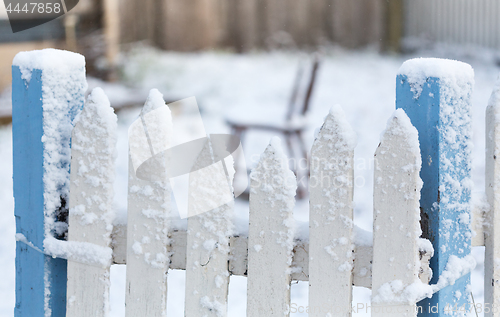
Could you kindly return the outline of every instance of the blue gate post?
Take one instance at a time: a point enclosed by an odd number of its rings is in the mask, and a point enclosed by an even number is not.
[[[44,253],[44,240],[48,234],[63,240],[67,211],[67,194],[69,190],[70,139],[73,119],[83,106],[84,96],[87,86],[85,78],[85,62],[83,56],[73,53],[55,50],[44,50],[19,53],[14,60],[12,70],[13,183],[14,189],[16,228],[16,296],[15,317],[44,317],[48,311],[50,316],[61,317],[66,316],[66,260],[54,258]]]
[[[423,183],[420,199],[423,237],[431,240],[435,251],[430,263],[433,273],[431,284],[435,284],[445,269],[451,255],[461,258],[470,254],[471,248],[471,234],[469,223],[471,212],[469,204],[471,189],[471,98],[474,81],[473,69],[467,64],[455,61],[435,59],[414,59],[404,63],[397,76],[396,107],[404,109],[419,132],[419,138],[422,160],[422,168],[420,173]],[[423,308],[419,316],[445,316],[446,305],[450,309],[453,316],[460,316],[463,307],[469,310],[470,280],[470,273],[455,281],[454,285],[448,286],[435,294],[432,298],[421,301],[418,305]]]

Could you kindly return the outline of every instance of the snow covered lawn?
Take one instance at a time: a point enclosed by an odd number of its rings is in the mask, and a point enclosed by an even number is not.
[[[142,49],[126,57],[124,73],[129,82],[143,89],[157,88],[168,97],[181,98],[195,96],[200,106],[207,133],[226,133],[229,129],[224,123],[224,115],[257,116],[267,120],[275,120],[284,114],[299,59],[305,56],[300,53],[258,53],[243,55],[235,55],[227,53],[199,53],[185,54],[160,52],[148,49]],[[333,50],[326,57],[320,68],[316,89],[312,100],[307,145],[312,145],[315,130],[319,127],[333,104],[340,104],[358,137],[358,144],[355,150],[355,222],[359,227],[371,231],[372,219],[373,155],[379,143],[380,135],[395,108],[395,81],[397,72],[403,61],[416,56],[383,56],[371,51],[356,52]],[[2,208],[0,250],[0,269],[3,278],[0,284],[0,316],[13,316],[14,298],[15,221],[13,216],[12,179],[12,144],[11,126],[2,126],[0,130],[0,204]],[[487,103],[500,68],[488,61],[476,57],[462,60],[471,64],[475,71],[475,85],[473,97],[473,179],[476,191],[484,192],[484,116]],[[115,204],[121,219],[125,219],[126,208],[127,156],[127,129],[140,109],[128,109],[118,113],[119,134]],[[169,272],[168,316],[183,316],[184,273],[179,271]],[[246,280],[242,277],[232,277],[230,285],[229,316],[244,316],[246,304]],[[124,266],[112,266],[112,316],[124,316]],[[273,135],[261,133],[249,136],[245,149],[247,158],[251,163],[255,163]],[[482,278],[484,247],[472,250],[478,265],[473,273],[473,293],[477,304],[483,301]],[[299,313],[301,306],[307,306],[307,283],[301,282],[292,286],[292,316],[307,316]],[[370,291],[356,287],[353,306],[369,304]],[[295,216],[298,220],[307,221],[307,201],[298,201]],[[238,218],[246,219],[248,211],[246,202],[237,202]],[[366,309],[360,309],[354,316],[370,315],[365,313]]]

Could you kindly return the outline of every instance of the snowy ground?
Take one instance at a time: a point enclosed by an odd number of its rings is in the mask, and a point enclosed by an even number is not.
[[[223,133],[228,131],[223,118],[230,113],[239,115],[243,113],[268,119],[277,118],[284,113],[298,61],[303,55],[299,53],[258,53],[243,55],[234,55],[226,53],[204,53],[194,54],[160,53],[153,50],[143,49],[127,57],[124,72],[128,82],[143,89],[158,88],[167,96],[178,98],[196,96],[199,103],[207,132],[212,133]],[[358,52],[331,50],[321,67],[311,107],[309,131],[306,135],[308,144],[312,143],[315,128],[319,128],[331,105],[341,104],[349,121],[358,135],[358,143],[355,153],[355,224],[371,232],[372,216],[372,194],[373,154],[379,142],[379,137],[395,107],[395,76],[402,61],[415,56],[383,56],[371,51]],[[13,316],[14,290],[15,226],[13,212],[11,126],[0,127],[0,178],[1,182],[0,201],[2,208],[0,227],[4,237],[0,241],[0,271],[4,272],[0,289],[0,316]],[[473,118],[474,140],[473,178],[476,191],[484,192],[484,111],[494,83],[500,71],[499,67],[488,59],[470,56],[462,60],[471,64],[476,72],[476,83],[473,98]],[[130,109],[119,112],[119,131],[116,194],[116,205],[122,219],[126,212],[127,152],[127,128],[138,113],[138,109]],[[169,274],[168,316],[183,316],[184,284],[184,272],[172,270]],[[244,316],[246,304],[246,278],[232,276],[230,285],[229,316]],[[112,266],[112,316],[124,316],[124,266]],[[478,264],[473,274],[473,293],[477,304],[483,300],[482,279],[484,248],[474,248],[473,252]],[[264,134],[254,134],[249,137],[245,150],[248,161],[253,162],[263,150],[272,135]],[[307,306],[307,282],[292,285],[292,302],[296,307]],[[370,291],[362,288],[355,288],[354,307],[357,303],[368,304]],[[298,202],[295,214],[298,220],[307,220],[307,202]],[[247,215],[247,206],[245,202],[238,202],[237,211],[243,219]],[[424,55],[443,57],[443,53],[432,52]],[[354,316],[369,316],[369,314],[358,312]],[[306,316],[306,314],[293,313],[292,316]]]

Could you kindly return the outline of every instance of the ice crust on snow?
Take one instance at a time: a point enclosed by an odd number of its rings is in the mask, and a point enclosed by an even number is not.
[[[463,88],[462,87],[474,82],[474,71],[470,65],[462,62],[447,59],[429,58],[418,58],[414,59],[411,59],[403,63],[397,74],[406,76],[409,83],[415,99],[419,98],[422,92],[423,86],[427,81],[431,77],[440,79],[444,85],[454,90]]]

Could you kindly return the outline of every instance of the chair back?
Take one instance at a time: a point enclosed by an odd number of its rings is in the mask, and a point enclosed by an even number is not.
[[[302,61],[299,66],[295,80],[286,118],[288,122],[296,115],[300,115],[302,116],[306,114],[309,108],[310,101],[314,88],[321,58],[319,53],[315,53],[310,60],[306,62]]]

